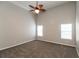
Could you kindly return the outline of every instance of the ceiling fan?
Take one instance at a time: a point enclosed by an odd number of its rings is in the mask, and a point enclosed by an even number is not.
[[[43,4],[38,4],[38,2],[36,2],[36,6],[29,5],[30,8],[31,6],[32,10],[29,10],[35,12],[37,14],[41,13],[39,12],[43,12],[47,11],[43,8]]]

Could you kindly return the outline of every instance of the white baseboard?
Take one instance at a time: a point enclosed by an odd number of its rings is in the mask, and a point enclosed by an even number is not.
[[[14,45],[2,48],[0,50],[2,50],[6,49],[17,46],[28,42],[29,42],[34,40],[31,40],[21,43]],[[60,44],[68,46],[74,47],[76,47],[71,45],[60,43],[56,42],[52,42],[44,40],[39,40],[41,41],[50,42],[51,43]],[[78,54],[79,56],[79,52],[76,48]]]
[[[76,50],[79,57],[79,51],[77,47]]]
[[[54,42],[43,40],[39,40],[42,41],[43,41],[52,43],[64,45],[73,47],[77,47],[74,45],[64,44],[62,43]]]
[[[14,45],[13,45],[6,47],[0,49],[0,51],[3,50],[10,48],[23,44],[34,40],[30,40],[25,42],[24,42]]]

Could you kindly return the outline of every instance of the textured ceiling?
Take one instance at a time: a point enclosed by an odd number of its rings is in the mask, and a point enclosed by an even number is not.
[[[68,2],[69,1],[40,1],[37,3],[42,4],[43,4],[45,9],[49,9],[54,7]],[[34,1],[12,1],[10,2],[16,5],[26,9],[27,10],[31,10],[31,8],[27,5],[31,5],[35,6],[36,4],[36,2]]]

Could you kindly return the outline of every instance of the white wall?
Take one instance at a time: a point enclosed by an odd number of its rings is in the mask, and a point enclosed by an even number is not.
[[[79,2],[76,2],[76,48],[79,56]]]
[[[11,47],[21,44],[23,44],[23,43],[31,41],[35,39],[35,23],[34,19],[29,12],[23,9],[8,2],[0,2],[0,50]]]
[[[70,46],[75,46],[75,28],[74,30],[75,26],[75,2],[68,2],[68,3],[61,5],[46,11],[45,13],[41,13],[38,17],[38,25],[43,25],[43,37],[38,37],[38,40],[43,40],[44,41],[51,42],[55,43],[62,44]],[[62,40],[60,35],[61,35],[60,31],[61,31],[60,25],[62,24],[72,24],[73,28],[72,30],[74,31],[72,32],[73,34],[72,33],[73,37],[71,40],[66,39],[68,40],[63,39]]]

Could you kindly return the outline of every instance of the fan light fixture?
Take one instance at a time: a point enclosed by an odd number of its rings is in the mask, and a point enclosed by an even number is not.
[[[37,9],[35,11],[36,14],[39,14],[40,11]]]

